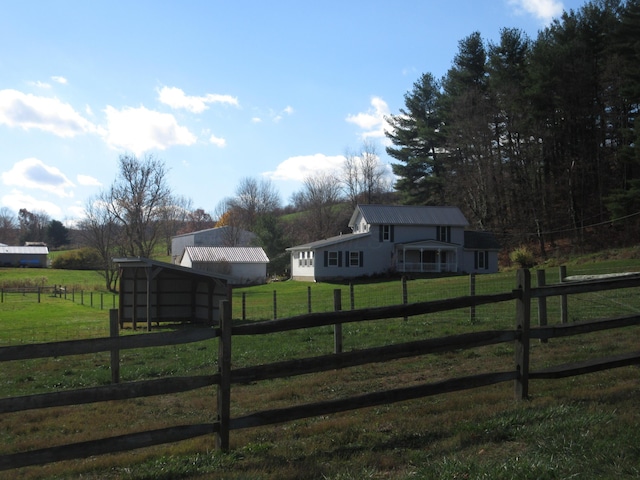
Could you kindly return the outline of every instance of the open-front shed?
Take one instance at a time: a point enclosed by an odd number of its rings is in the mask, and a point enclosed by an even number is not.
[[[152,323],[171,322],[185,322],[212,325],[219,323],[220,313],[220,301],[229,299],[228,278],[223,275],[191,269],[145,258],[118,258],[114,260],[120,270],[119,292],[120,296],[119,309],[119,321],[121,329],[126,321],[130,323],[134,329],[143,322],[150,331]]]

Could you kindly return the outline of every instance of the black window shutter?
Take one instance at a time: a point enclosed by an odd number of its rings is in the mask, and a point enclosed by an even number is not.
[[[328,251],[324,251],[324,267],[327,267],[328,265]]]
[[[359,254],[359,266],[362,267],[364,266],[363,263],[364,252],[362,251],[360,251]]]
[[[383,240],[383,225],[379,225],[379,242],[382,242]]]
[[[478,257],[479,253],[480,252],[476,251],[474,253],[474,269],[477,269],[478,267]]]
[[[393,242],[394,242],[394,225],[391,225],[390,228],[390,241]]]
[[[338,251],[338,267],[342,267],[342,252],[340,251]]]
[[[484,252],[485,258],[485,260],[484,265],[485,269],[489,269],[489,252],[487,251]]]
[[[350,267],[350,253],[349,251],[345,251],[345,265],[346,267]]]

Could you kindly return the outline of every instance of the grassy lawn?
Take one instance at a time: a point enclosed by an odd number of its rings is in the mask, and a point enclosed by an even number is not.
[[[231,432],[232,453],[218,454],[210,437],[136,451],[4,472],[12,478],[35,479],[309,479],[485,479],[638,478],[640,474],[640,369],[626,367],[562,380],[530,382],[531,400],[516,403],[511,383],[304,420]],[[514,350],[507,344],[426,356],[299,377],[235,386],[232,390],[232,417],[260,410],[430,382],[487,371],[512,370]],[[0,454],[176,425],[215,421],[216,389],[203,389],[183,394],[7,414],[0,416]],[[44,295],[40,302],[12,299],[0,305],[0,345],[108,336],[108,311]],[[343,326],[345,350],[481,330],[514,327],[514,303],[480,307],[472,320],[469,309]],[[108,353],[0,364],[0,397],[7,397],[107,384],[110,380]],[[278,318],[307,313],[309,286],[313,312],[333,310],[333,290],[342,290],[342,309],[350,309],[350,285],[284,282],[233,291],[234,318],[240,320],[242,295],[245,291],[247,322],[272,318],[275,289]],[[176,375],[210,374],[216,371],[217,342],[121,352],[123,382]],[[234,337],[233,366],[238,367],[328,353],[333,349],[333,328],[328,327],[264,336]],[[533,368],[638,349],[639,327],[531,344]],[[640,312],[637,290],[569,298],[570,321]],[[411,279],[406,283],[409,303],[468,295],[469,277],[447,277],[438,279]],[[403,290],[400,280],[354,285],[355,309],[400,303]],[[476,294],[510,291],[515,285],[515,271],[477,278]],[[592,273],[640,269],[640,260],[583,265]],[[18,274],[61,278],[51,270],[0,269],[0,284]],[[90,272],[66,272],[75,284],[99,287],[101,278]],[[559,299],[549,299],[549,323],[559,322]],[[554,283],[558,275],[548,268],[547,283]],[[569,266],[568,275],[577,274],[579,265]]]

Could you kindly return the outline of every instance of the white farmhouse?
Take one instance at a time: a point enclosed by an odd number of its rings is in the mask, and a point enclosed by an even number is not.
[[[357,205],[349,222],[351,233],[288,248],[291,255],[291,274],[293,280],[316,281],[369,276],[395,272],[406,273],[437,273],[442,272],[497,273],[499,244],[492,233],[467,231],[468,221],[457,207],[436,206]]]

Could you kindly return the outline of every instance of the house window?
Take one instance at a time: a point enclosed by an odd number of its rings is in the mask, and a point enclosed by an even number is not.
[[[379,225],[379,241],[382,242],[393,242],[394,240],[394,226],[392,225]]]
[[[329,251],[328,254],[328,266],[338,266],[338,264],[339,252],[335,251]]]
[[[350,267],[362,267],[363,253],[362,251],[350,251],[349,253],[348,251],[347,265]]]
[[[437,229],[437,240],[441,242],[447,243],[451,243],[451,227],[449,226],[438,226]]]
[[[475,269],[480,270],[489,270],[489,252],[485,251],[475,251],[474,257]]]

